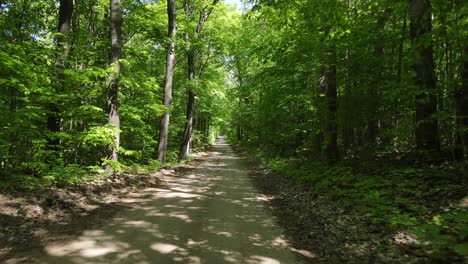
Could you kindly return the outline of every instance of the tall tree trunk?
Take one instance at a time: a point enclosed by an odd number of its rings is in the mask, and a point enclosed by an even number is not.
[[[463,63],[462,68],[462,84],[456,93],[456,97],[455,101],[456,103],[457,131],[457,135],[455,153],[457,160],[461,161],[463,160],[468,161],[468,45],[465,44],[464,51],[462,54]]]
[[[370,98],[370,109],[369,117],[367,121],[368,137],[369,143],[376,146],[379,132],[379,109],[381,102],[381,95],[380,90],[382,86],[385,82],[385,51],[383,42],[380,37],[375,44],[374,50],[375,56],[379,59],[378,67],[374,68],[378,71],[372,73],[375,75],[371,78],[375,78],[369,92]],[[389,17],[389,11],[385,11],[379,18],[378,24],[383,33],[387,30],[388,19]]]
[[[180,146],[179,157],[179,161],[187,158],[190,152],[190,144],[192,140],[193,132],[193,124],[195,112],[195,97],[196,95],[191,86],[188,91],[186,121],[182,141]],[[195,81],[195,68],[194,53],[190,50],[187,56],[188,64],[188,78],[191,83]]]
[[[120,121],[118,105],[118,97],[121,66],[120,61],[122,50],[121,46],[122,32],[121,28],[122,26],[122,18],[120,4],[120,0],[110,0],[110,25],[111,47],[111,54],[110,59],[111,67],[113,68],[108,77],[106,91],[106,102],[108,117],[108,123],[114,128],[115,132],[113,141],[114,141],[112,145],[108,146],[107,159],[113,161],[118,161],[118,151],[120,143]],[[109,173],[113,173],[110,165],[106,165],[106,169]]]
[[[410,28],[410,35],[412,42],[414,53],[414,67],[416,74],[416,78],[415,82],[417,90],[416,101],[416,127],[415,131],[416,143],[418,149],[426,151],[432,155],[438,153],[440,149],[440,145],[438,131],[438,124],[437,120],[433,118],[433,114],[437,112],[436,87],[436,78],[434,69],[434,65],[432,41],[432,21],[431,5],[429,0],[409,0]]]
[[[175,47],[176,25],[176,15],[175,0],[167,0],[168,28],[168,33],[169,41],[167,49],[166,68],[164,87],[164,93],[163,104],[167,109],[166,111],[170,110],[172,102],[172,95],[173,77],[175,65]],[[163,165],[166,161],[167,149],[168,141],[168,137],[169,121],[170,117],[169,112],[165,112],[161,118],[160,123],[160,130],[158,150],[158,159]]]
[[[237,125],[237,141],[240,142],[243,140],[242,132],[243,128],[242,125],[242,118],[243,118],[241,110],[242,108],[242,101],[243,99],[241,95],[239,98],[237,113],[238,120]]]
[[[73,0],[60,0],[58,31],[58,36],[56,40],[57,46],[57,51],[54,76],[57,82],[55,92],[57,94],[61,94],[64,89],[64,80],[63,72],[65,68],[65,64],[68,58],[70,48],[69,43],[68,36],[71,31],[71,25],[74,7]],[[49,110],[47,118],[47,127],[50,132],[54,133],[60,131],[60,119],[59,117],[60,113],[59,102],[54,101],[49,104]],[[49,147],[53,148],[60,143],[59,140],[52,135],[48,140]]]
[[[323,106],[325,113],[322,127],[324,139],[322,143],[323,145],[323,152],[328,162],[332,163],[338,159],[337,130],[337,122],[336,118],[337,110],[337,96],[336,73],[336,51],[334,47],[328,49],[327,56],[326,65],[322,66],[321,71],[321,75],[322,75],[319,86],[319,96],[323,98]]]
[[[402,76],[403,56],[403,50],[405,41],[407,38],[407,12],[404,13],[404,14],[402,26],[401,35],[400,41],[398,49],[398,56],[397,75],[397,80],[399,85],[400,85],[402,80]]]
[[[188,93],[187,106],[186,119],[184,131],[183,136],[180,147],[178,160],[183,160],[187,158],[190,152],[190,144],[192,140],[193,132],[193,123],[195,112],[195,99],[196,93],[192,90],[192,85],[195,80],[196,65],[195,64],[195,55],[196,51],[191,47],[187,53],[188,73],[189,84]],[[216,5],[220,0],[213,0],[213,1],[211,6],[205,6],[200,12],[198,21],[197,26],[195,30],[195,40],[190,40],[188,32],[186,32],[185,37],[187,43],[190,43],[192,41],[198,41],[202,30],[205,23],[209,17],[213,10],[214,5]],[[190,4],[187,0],[184,3],[184,7],[187,19],[192,19],[192,14]]]

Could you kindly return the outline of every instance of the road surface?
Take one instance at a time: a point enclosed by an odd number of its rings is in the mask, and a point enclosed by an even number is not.
[[[248,166],[242,158],[235,154],[222,138],[213,147],[209,157],[194,168],[183,170],[176,175],[165,177],[161,188],[148,188],[129,195],[129,199],[135,199],[134,207],[119,214],[105,225],[92,230],[86,230],[74,240],[46,246],[43,254],[36,263],[73,263],[77,264],[100,263],[130,263],[134,264],[167,263],[205,263],[210,264],[233,263],[262,264],[299,263],[270,212],[265,209],[264,197],[254,188],[248,177]]]

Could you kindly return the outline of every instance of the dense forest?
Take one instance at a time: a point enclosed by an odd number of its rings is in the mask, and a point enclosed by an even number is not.
[[[388,230],[411,229],[424,246],[421,251],[447,261],[459,261],[468,254],[468,212],[466,207],[468,152],[468,6],[464,0],[253,0],[244,2],[241,11],[221,0],[54,0],[0,0],[0,185],[2,189],[35,188],[39,186],[83,184],[87,179],[125,172],[147,172],[190,159],[190,154],[208,147],[220,135],[225,135],[231,144],[237,145],[274,172],[317,189],[347,207],[373,217],[374,224]]]

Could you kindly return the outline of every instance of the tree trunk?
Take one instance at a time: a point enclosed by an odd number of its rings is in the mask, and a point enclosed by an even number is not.
[[[464,160],[467,161],[468,157],[468,45],[465,45],[464,50],[462,57],[463,61],[462,70],[462,84],[460,88],[457,92],[455,102],[456,102],[457,132],[456,146],[455,151],[455,155],[456,159],[460,161]]]
[[[71,23],[74,9],[73,0],[60,0],[58,31],[58,36],[56,40],[57,44],[57,51],[54,76],[57,82],[57,86],[55,92],[56,94],[60,94],[64,91],[63,72],[70,48],[69,45],[68,36],[71,31]],[[60,131],[60,119],[59,117],[60,113],[59,102],[54,101],[49,104],[49,110],[47,118],[47,127],[50,132],[54,133]],[[53,136],[48,139],[48,146],[52,148],[60,143],[58,139]]]
[[[111,51],[110,62],[113,69],[108,78],[106,88],[106,102],[108,117],[108,123],[114,128],[115,132],[113,141],[114,141],[112,145],[108,146],[108,152],[107,159],[111,161],[118,161],[118,151],[120,143],[120,122],[118,104],[118,96],[121,67],[120,60],[122,51],[121,49],[122,29],[121,31],[122,23],[122,18],[120,4],[120,0],[110,0],[110,19]],[[106,170],[112,174],[112,168],[108,165],[106,165]]]
[[[179,154],[179,161],[183,160],[187,158],[190,152],[190,144],[192,140],[193,132],[193,123],[195,111],[195,95],[194,91],[190,90],[188,93],[187,109],[186,118],[186,122],[183,137],[183,139],[181,143]]]
[[[176,17],[175,0],[167,0],[168,28],[168,33],[169,41],[167,49],[166,68],[165,80],[164,85],[164,94],[163,103],[166,108],[166,111],[170,111],[171,106],[172,102],[172,95],[173,77],[175,65],[175,46],[176,26]],[[169,122],[170,116],[168,112],[165,112],[161,118],[160,123],[160,130],[158,150],[158,159],[163,165],[166,161],[167,150],[168,140],[168,136]]]
[[[321,97],[323,97],[324,107],[325,114],[322,127],[324,139],[323,144],[323,152],[328,162],[332,163],[338,159],[337,130],[336,114],[337,110],[337,97],[336,74],[336,51],[334,47],[327,51],[327,65],[322,66],[321,72],[322,76],[319,86],[319,92]]]
[[[193,87],[189,87],[188,94],[187,104],[186,121],[182,140],[179,153],[179,161],[183,160],[187,158],[190,152],[190,144],[192,140],[193,132],[193,127],[195,111],[195,97],[196,95],[192,88]],[[188,78],[191,85],[195,80],[195,63],[194,59],[195,57],[193,51],[189,51],[187,55],[188,71]],[[185,37],[187,38],[188,33]]]
[[[398,49],[398,56],[397,75],[397,80],[399,85],[400,85],[402,80],[402,76],[403,56],[403,51],[405,40],[407,39],[406,34],[407,36],[407,12],[405,12],[404,15],[403,20],[401,33],[401,37]]]
[[[429,0],[409,0],[410,26],[410,35],[412,42],[414,53],[414,67],[416,74],[415,84],[417,89],[416,102],[416,127],[415,129],[416,145],[418,149],[426,151],[431,155],[438,153],[440,149],[438,130],[438,124],[437,120],[433,118],[433,114],[437,112],[436,87],[436,80],[434,66],[432,39],[431,5]]]
[[[383,40],[383,36],[376,41],[374,48],[374,54],[379,60],[378,66],[373,73],[373,79],[374,77],[373,85],[371,85],[369,93],[370,97],[370,109],[369,118],[367,121],[367,131],[369,143],[373,145],[377,145],[377,141],[379,134],[379,122],[380,124],[379,115],[379,109],[382,102],[381,93],[380,91],[385,84],[385,50]],[[390,10],[385,10],[384,14],[381,15],[378,20],[378,25],[381,31],[384,32],[388,29],[388,19],[390,15]]]
[[[379,133],[379,110],[381,102],[381,93],[380,91],[385,83],[385,51],[383,43],[383,37],[380,37],[375,44],[374,51],[375,56],[379,59],[378,66],[379,67],[375,67],[372,78],[374,78],[373,85],[370,86],[369,96],[370,102],[369,117],[367,121],[368,138],[370,145],[377,145],[377,141]],[[378,24],[383,33],[387,30],[388,26],[389,11],[385,11],[385,13],[380,16],[378,20]]]

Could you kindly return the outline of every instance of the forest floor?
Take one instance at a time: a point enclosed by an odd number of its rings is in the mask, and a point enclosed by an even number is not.
[[[250,264],[305,263],[450,263],[428,258],[427,254],[415,254],[415,238],[405,232],[390,232],[380,225],[372,224],[372,215],[356,212],[290,178],[264,168],[246,154],[233,151],[232,147],[221,142],[205,153],[198,153],[194,161],[169,169],[163,169],[153,174],[131,175],[121,175],[94,181],[80,187],[38,189],[33,192],[0,193],[0,263],[150,263],[194,263],[245,263]]]
[[[399,164],[391,160],[350,162],[346,161],[329,166],[325,166],[318,161],[306,162],[279,158],[254,150],[249,152],[249,156],[257,156],[253,163],[262,163],[251,174],[256,186],[264,193],[273,197],[270,201],[274,213],[286,229],[288,237],[292,237],[293,245],[302,245],[306,250],[317,253],[317,257],[312,263],[444,263],[468,263],[468,185],[465,178],[447,164],[439,166],[418,164]]]
[[[286,227],[287,236],[292,238],[293,246],[302,246],[307,252],[315,252],[315,257],[311,263],[336,264],[342,263],[353,264],[393,263],[398,264],[432,263],[427,257],[408,254],[398,244],[410,244],[416,241],[414,237],[406,233],[388,233],[382,228],[376,231],[376,226],[371,224],[371,215],[356,213],[340,205],[325,195],[318,195],[298,182],[291,179],[264,169],[259,168],[258,171],[254,171],[251,175],[257,187],[267,194],[274,198],[269,201],[274,214],[279,220],[282,226]]]

